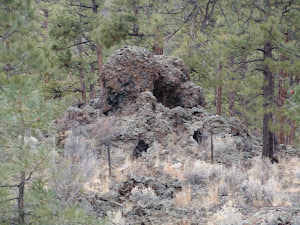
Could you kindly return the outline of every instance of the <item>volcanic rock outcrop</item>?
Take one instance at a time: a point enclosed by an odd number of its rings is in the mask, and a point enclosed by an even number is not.
[[[115,128],[111,139],[114,143],[112,147],[112,154],[124,151],[137,157],[152,147],[154,142],[167,146],[171,143],[175,143],[176,148],[186,152],[195,158],[203,159],[209,155],[211,136],[214,142],[215,160],[221,163],[230,164],[234,161],[239,160],[246,163],[245,159],[260,154],[261,143],[249,134],[247,128],[240,123],[236,118],[225,118],[207,113],[203,107],[205,103],[202,88],[198,87],[191,81],[186,67],[183,61],[177,57],[156,56],[145,49],[138,47],[125,47],[114,52],[105,65],[103,71],[103,86],[98,98],[78,107],[70,107],[60,122],[66,129],[72,123],[72,129],[77,130],[86,139],[92,139],[99,136],[104,125]],[[111,119],[114,115],[114,122],[105,122],[106,117]],[[90,135],[98,129],[98,136]],[[170,149],[165,153],[172,154]],[[207,153],[201,149],[208,149]]]
[[[105,114],[109,114],[122,111],[135,111],[147,102],[137,102],[142,93],[148,93],[153,95],[160,103],[169,108],[174,108],[178,106],[189,108],[200,106],[204,106],[205,104],[202,88],[196,86],[190,81],[190,77],[186,68],[182,60],[178,58],[172,57],[154,55],[148,50],[138,47],[125,47],[115,51],[104,66],[102,73],[103,75],[102,79],[103,87],[99,99],[98,106]]]
[[[67,144],[75,134],[79,144],[85,146],[84,151],[92,151],[97,153],[97,177],[88,183],[91,192],[82,193],[78,198],[79,202],[101,217],[122,218],[123,222],[118,221],[114,224],[185,224],[187,220],[191,224],[207,224],[207,219],[210,214],[220,210],[222,205],[227,201],[228,191],[226,186],[217,188],[209,186],[209,180],[225,179],[223,175],[224,168],[233,164],[239,165],[228,169],[228,173],[238,178],[235,182],[239,183],[241,176],[238,169],[230,170],[242,166],[248,167],[251,162],[251,158],[261,154],[261,141],[250,134],[247,128],[239,122],[238,118],[225,118],[208,113],[203,107],[205,103],[202,89],[191,82],[187,69],[182,60],[174,57],[160,56],[155,56],[145,49],[137,47],[125,47],[119,50],[115,51],[104,66],[102,77],[103,86],[97,98],[85,104],[69,107],[62,119],[58,121],[67,136]],[[206,208],[201,205],[182,208],[180,204],[176,203],[177,194],[183,192],[188,184],[191,188],[189,196],[203,199],[212,188],[213,197],[217,193],[219,203]],[[107,161],[108,157],[107,150],[110,154],[112,172],[109,176]],[[211,160],[211,146],[213,142],[214,164],[210,164]],[[110,181],[106,187],[105,182],[110,175]],[[180,203],[186,203],[186,194]]]

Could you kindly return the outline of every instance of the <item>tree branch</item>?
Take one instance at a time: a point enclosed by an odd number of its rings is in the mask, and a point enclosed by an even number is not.
[[[258,48],[254,50],[261,51],[264,53],[265,51],[263,49]]]
[[[48,154],[43,158],[42,159],[33,169],[30,173],[28,177],[25,181],[25,182],[29,180],[31,177],[33,173],[37,168],[38,166],[42,164],[44,160],[48,157]]]
[[[19,185],[0,185],[0,187],[19,187]]]
[[[0,43],[3,41],[7,38],[7,35],[9,31],[6,31],[2,37],[0,41]]]
[[[205,15],[205,17],[204,17],[200,31],[201,32],[202,32],[206,25],[206,23],[211,16],[214,10],[215,4],[216,4],[218,0],[212,0],[212,7],[210,12],[208,14],[209,8],[209,4],[210,6],[211,1],[208,1],[206,8]]]
[[[11,198],[13,199],[8,199],[4,201],[0,201],[0,204],[6,202],[14,200],[17,200],[19,198]]]
[[[87,41],[83,41],[78,43],[76,43],[72,45],[67,47],[68,48],[69,48],[82,44],[90,43],[92,41],[88,40]]]
[[[246,101],[245,105],[248,105],[251,101],[259,96],[262,96],[264,94],[260,93],[258,94],[257,94],[252,97],[248,100]]]
[[[264,60],[262,59],[254,59],[256,60],[244,61],[233,63],[234,64],[242,64],[256,62],[261,62]]]
[[[71,3],[70,4],[66,3],[67,5],[72,6],[80,7],[85,8],[93,9],[93,7],[89,6],[88,6],[81,4],[80,5]]]
[[[226,17],[224,13],[223,8],[222,8],[220,3],[218,2],[217,2],[221,10],[223,17],[224,17],[227,24],[230,29],[232,27],[230,26]]]

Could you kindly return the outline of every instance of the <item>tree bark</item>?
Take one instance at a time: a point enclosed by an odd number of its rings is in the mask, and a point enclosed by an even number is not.
[[[233,87],[231,87],[231,89],[229,93],[229,117],[234,117],[235,115],[235,91]],[[233,69],[234,57],[235,56],[231,56],[230,59],[230,68]],[[235,79],[234,80],[234,76],[230,76],[229,80],[233,83],[233,82]],[[232,84],[231,86],[233,86]]]
[[[84,79],[84,72],[82,64],[82,54],[83,48],[82,44],[79,44],[78,47],[79,57],[81,61],[79,64],[79,70],[80,82],[82,97],[83,102],[86,102],[87,99],[86,94],[86,87]],[[81,37],[79,41],[80,42],[82,42]]]
[[[290,140],[290,145],[293,146],[294,146],[295,136],[296,132],[296,128],[295,121],[294,119],[291,123],[291,129],[292,127],[290,137],[291,137]]]
[[[102,75],[103,63],[103,46],[97,43],[95,43],[97,54],[98,73],[98,82],[101,88],[102,86],[103,88],[103,79]],[[92,9],[94,14],[96,14],[98,13],[98,9],[99,5],[96,4],[95,0],[92,0]]]
[[[263,74],[264,78],[263,91],[263,107],[264,111],[263,118],[263,148],[262,157],[267,157],[273,160],[274,148],[274,135],[270,128],[270,125],[273,121],[273,114],[271,110],[271,107],[273,103],[274,97],[274,79],[273,74],[270,69],[266,61],[272,60],[272,44],[271,44],[269,34],[266,34],[264,43],[263,52]],[[269,0],[264,0],[264,6],[265,20],[268,21],[271,13],[271,4]]]
[[[217,115],[221,116],[222,106],[222,85],[220,84],[215,90],[215,97],[216,113]],[[219,74],[218,79],[220,83],[221,83],[221,81],[222,77],[221,79],[222,66],[220,62],[219,67]]]
[[[18,187],[19,187],[18,206],[18,211],[19,215],[18,216],[18,220],[19,224],[25,224],[25,218],[24,203],[24,199],[25,181],[25,172],[23,171],[21,171],[20,175],[20,179],[21,181]],[[23,160],[22,157],[24,149],[25,143],[25,123],[23,118],[21,102],[20,99],[21,99],[20,96],[18,96],[19,112],[21,116],[21,124],[22,128],[20,150],[19,160],[21,161]]]
[[[246,119],[246,115],[245,117],[246,113],[246,109],[247,107],[246,100],[247,100],[246,96],[243,96],[243,110],[242,117],[242,121],[241,121],[243,125],[247,125]]]
[[[287,90],[285,87],[285,80],[288,76],[289,75],[283,69],[280,73],[279,79],[278,82],[278,98],[280,117],[280,125],[279,140],[279,144],[284,144],[284,125],[287,117],[283,116],[283,107],[285,103],[285,99],[287,98]],[[284,32],[284,33],[286,37],[286,42],[289,42],[289,39],[288,32]],[[288,59],[282,54],[281,55],[281,61],[284,61]]]
[[[229,117],[234,117],[235,115],[235,91],[230,91],[229,94]]]
[[[274,92],[274,81],[273,74],[267,64],[264,64],[263,72],[264,78],[263,94],[264,100],[263,109],[264,107],[263,124],[263,152],[262,156],[265,157],[272,159],[274,154],[273,149],[274,139],[274,135],[270,128],[270,123],[272,123],[273,119],[273,113],[269,110],[271,110],[271,106],[273,102]],[[268,59],[272,59],[272,46],[270,42],[266,41],[264,45],[264,61],[267,61]]]
[[[90,84],[90,99],[93,99],[94,101],[95,97],[95,85],[94,84]]]
[[[158,44],[160,43],[155,43],[153,47],[153,54],[156,55],[163,55],[163,47]]]
[[[222,87],[221,85],[217,87],[215,91],[216,93],[216,114],[220,116],[221,116],[222,110]]]
[[[19,189],[18,204],[18,209],[19,213],[18,220],[19,224],[25,224],[25,219],[24,202],[24,197],[25,181],[25,172],[21,172],[21,181],[19,185]]]
[[[98,78],[100,87],[103,87],[104,84],[102,83],[104,82],[103,79],[102,71],[103,67],[103,47],[100,45],[96,44],[97,55],[98,71]]]
[[[155,34],[155,38],[153,48],[153,54],[156,55],[163,55],[163,41],[160,33],[161,33],[159,29],[160,28],[156,29]]]

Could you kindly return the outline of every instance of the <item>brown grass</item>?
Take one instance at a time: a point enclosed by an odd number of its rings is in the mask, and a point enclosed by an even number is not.
[[[177,206],[185,208],[191,206],[192,200],[191,195],[192,197],[192,191],[191,186],[185,186],[187,187],[183,187],[181,191],[177,192],[175,195],[174,204]]]

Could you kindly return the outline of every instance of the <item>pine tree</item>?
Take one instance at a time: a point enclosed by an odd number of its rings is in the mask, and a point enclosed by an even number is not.
[[[18,212],[18,224],[25,224],[26,215],[29,211],[29,207],[25,200],[27,190],[25,189],[32,178],[43,165],[48,156],[47,148],[37,143],[37,139],[32,136],[37,131],[42,131],[46,129],[54,115],[53,105],[49,102],[44,101],[43,97],[37,88],[38,84],[37,79],[29,78],[23,75],[11,77],[2,87],[0,94],[0,104],[1,102],[0,119],[1,144],[0,148],[2,157],[0,164],[1,178],[0,184],[1,192],[4,196],[1,196],[1,211],[7,212],[0,218],[10,218],[12,212]],[[17,200],[17,209],[13,209],[15,205],[11,202]],[[8,189],[3,191],[3,188]]]
[[[38,31],[39,29],[35,5],[33,1],[29,0],[19,1],[13,0],[11,1],[1,1],[0,6],[0,77],[8,77],[25,72],[29,73],[42,71],[46,65],[47,61],[42,59],[45,55],[44,49],[39,46],[40,38]]]

